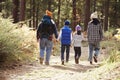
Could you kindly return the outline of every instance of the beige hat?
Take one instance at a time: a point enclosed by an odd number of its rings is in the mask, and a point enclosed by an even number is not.
[[[98,18],[98,16],[97,12],[93,12],[95,13],[92,13],[90,17],[91,19],[96,18]]]

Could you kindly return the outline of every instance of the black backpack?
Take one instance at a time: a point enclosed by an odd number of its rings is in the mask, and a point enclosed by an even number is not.
[[[49,38],[50,36],[51,34],[52,36],[53,30],[53,22],[52,24],[51,18],[48,17],[48,16],[44,16],[46,17],[43,17],[42,23],[40,24],[42,24],[41,27],[40,33],[42,37]]]

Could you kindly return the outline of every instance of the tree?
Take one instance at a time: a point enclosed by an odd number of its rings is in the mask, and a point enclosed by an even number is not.
[[[76,25],[76,0],[73,0],[73,26],[75,27]],[[74,29],[75,29],[75,28],[74,28]]]
[[[120,27],[120,7],[119,3],[120,5],[120,0],[116,0],[113,2],[114,1],[110,1],[110,7],[109,5],[110,11],[109,9],[110,22],[110,26],[112,27],[116,27],[114,28]]]
[[[14,7],[13,8],[13,19],[14,19],[13,23],[17,23],[19,20],[19,0],[13,0]]]
[[[57,18],[58,16],[57,21],[57,27],[59,27],[60,13],[61,4],[61,0],[59,0],[58,3],[58,14]]]
[[[93,10],[95,13],[96,9],[96,0],[94,0],[93,3],[94,7],[93,5]]]
[[[90,18],[90,0],[85,0],[85,14],[84,18],[85,16],[84,25],[84,30],[86,31],[87,30],[87,26]]]
[[[109,0],[105,0],[105,4],[104,8],[105,6],[104,11],[105,18],[104,21],[104,31],[107,31],[108,29],[108,21],[109,9]]]
[[[19,16],[20,21],[24,21],[25,19],[25,9],[26,5],[25,7],[26,3],[26,0],[20,0],[20,18]]]
[[[30,3],[29,15],[29,27],[33,26],[32,25],[32,0],[30,0],[30,1],[29,5]]]
[[[36,11],[36,29],[37,29],[39,17],[38,18],[39,14],[39,6],[40,2],[37,2]]]
[[[48,10],[51,11],[51,1],[53,0],[48,0]]]
[[[35,20],[36,16],[35,18],[36,13],[35,15],[36,11],[36,10],[35,6],[36,8],[35,0],[32,0],[33,7],[32,8],[33,14],[32,18],[33,16],[33,28],[36,28],[36,24]]]
[[[0,13],[2,10],[2,4],[1,3],[5,0],[0,0]]]

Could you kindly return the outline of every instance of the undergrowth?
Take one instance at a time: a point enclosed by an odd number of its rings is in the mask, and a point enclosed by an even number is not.
[[[20,28],[16,27],[19,25],[15,24],[14,23],[13,25],[12,20],[8,19],[3,19],[0,15],[0,63],[8,63],[19,61],[31,60],[33,56],[35,53],[34,54],[36,47],[36,46],[34,42],[34,38],[30,36],[32,36],[34,36],[30,34],[32,33],[33,34],[33,32],[28,31],[27,27],[26,29],[24,28]]]
[[[112,34],[114,31],[114,29],[112,29],[108,30],[108,31],[104,33],[104,35],[106,39],[107,40],[102,41],[101,43],[101,47],[107,50],[107,53],[106,53],[108,56],[107,60],[106,58],[107,63],[112,63],[119,62],[120,60],[120,47],[119,43],[120,45],[120,40],[115,39],[115,38]]]

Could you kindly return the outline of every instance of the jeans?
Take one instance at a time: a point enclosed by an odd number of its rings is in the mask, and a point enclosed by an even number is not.
[[[100,47],[100,42],[95,42],[97,43],[89,43],[89,56],[88,60],[91,61],[92,61],[93,53],[93,51],[95,51],[94,55],[98,56],[99,55]]]
[[[46,49],[46,57],[45,62],[49,62],[52,49],[53,45],[53,42],[52,41],[47,39],[48,38],[42,38],[40,41],[40,57],[44,59],[44,54]]]
[[[79,59],[81,55],[81,47],[74,47],[75,57],[74,55],[75,59]]]
[[[66,49],[66,62],[70,61],[69,60],[69,55],[70,49],[70,45],[61,45],[61,61],[64,61],[64,53]]]

